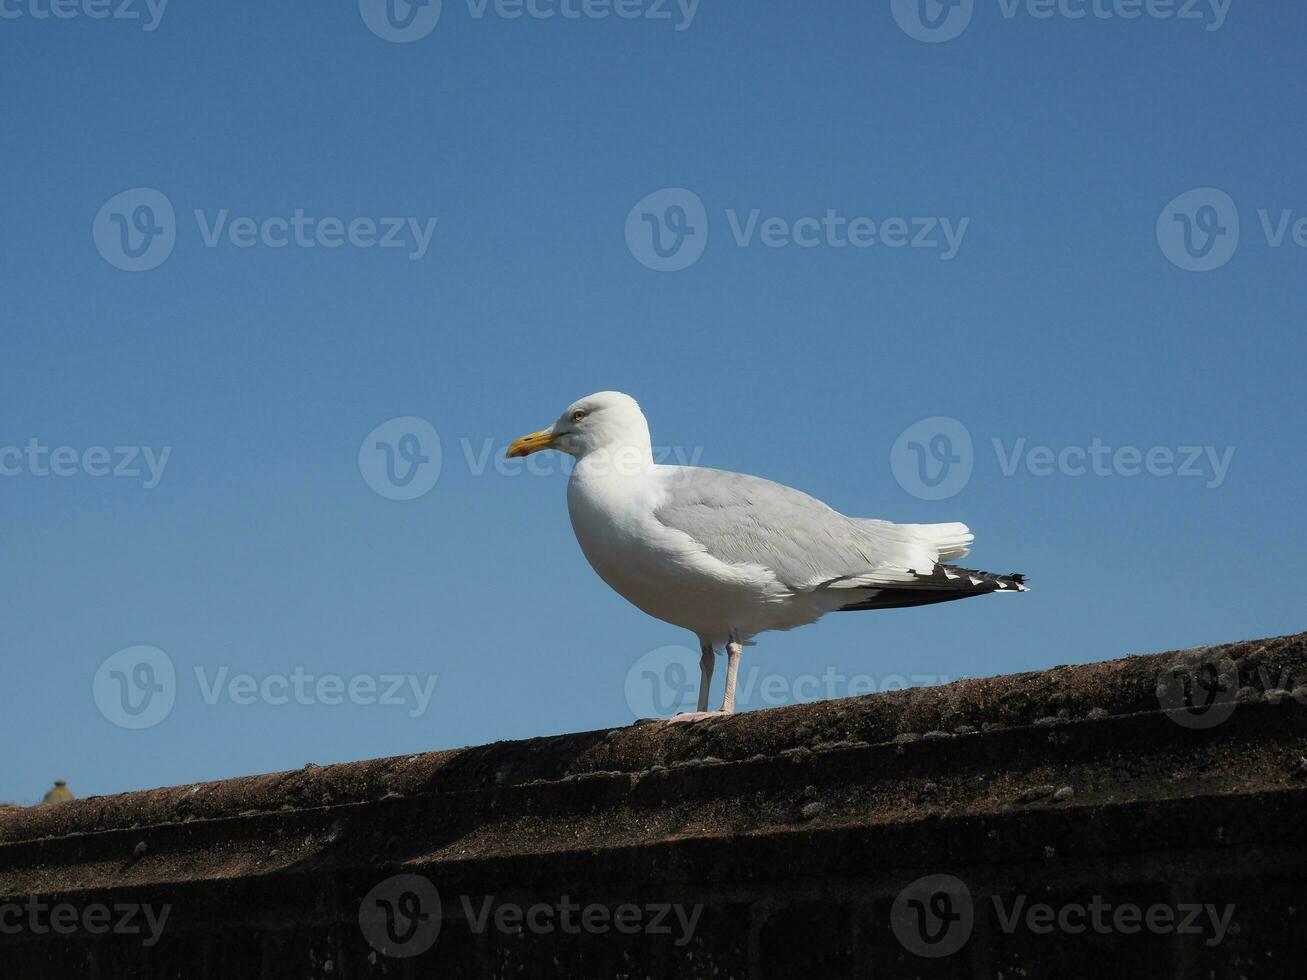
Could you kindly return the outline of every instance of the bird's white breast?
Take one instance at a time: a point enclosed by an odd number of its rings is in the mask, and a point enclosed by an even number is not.
[[[678,468],[651,466],[637,474],[620,474],[588,457],[577,464],[568,486],[569,512],[576,537],[587,560],[609,586],[646,613],[723,644],[733,630],[746,637],[764,629],[789,627],[783,610],[785,591],[764,568],[726,565],[711,556],[688,535],[659,523],[655,513],[666,496],[666,482]]]

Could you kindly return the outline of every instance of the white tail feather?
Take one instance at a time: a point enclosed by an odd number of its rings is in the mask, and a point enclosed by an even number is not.
[[[959,522],[932,524],[897,524],[881,520],[864,519],[861,523],[872,525],[878,535],[898,541],[915,551],[921,552],[933,562],[949,562],[965,557],[969,552],[974,536],[966,525]],[[927,574],[930,566],[928,565],[919,572]]]

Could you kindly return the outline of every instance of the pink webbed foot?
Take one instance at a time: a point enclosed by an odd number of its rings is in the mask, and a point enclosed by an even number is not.
[[[727,717],[734,712],[718,711],[696,711],[694,712],[683,712],[664,720],[664,724],[692,723],[715,718]]]

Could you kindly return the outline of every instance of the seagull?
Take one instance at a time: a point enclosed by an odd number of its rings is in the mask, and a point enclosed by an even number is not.
[[[606,390],[573,402],[551,426],[516,439],[506,451],[509,459],[553,449],[577,458],[566,490],[570,519],[582,552],[602,581],[648,615],[692,631],[699,640],[701,679],[696,712],[685,712],[669,720],[691,722],[733,713],[737,676],[743,647],[764,631],[787,630],[811,623],[830,612],[896,608],[931,604],[991,593],[1028,591],[1022,574],[1001,575],[957,567],[949,563],[968,554],[973,535],[963,523],[905,524],[846,516],[801,491],[761,478],[717,469],[654,463],[648,423],[634,397]],[[716,652],[724,647],[727,662],[724,698],[720,711],[706,711]]]

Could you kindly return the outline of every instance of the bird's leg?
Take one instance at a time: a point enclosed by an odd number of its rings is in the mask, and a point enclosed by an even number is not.
[[[697,711],[680,713],[667,720],[668,723],[684,723],[695,722],[711,718],[719,717],[724,713],[719,711],[708,711],[707,707],[715,661],[714,649],[711,641],[701,636],[700,640],[701,652],[701,684],[699,689]]]
[[[698,695],[697,711],[704,714],[707,710],[710,688],[715,662],[714,650],[711,641],[700,638],[701,658],[700,662],[701,672],[701,682]]]
[[[725,714],[733,714],[735,707],[735,691],[740,660],[742,652],[742,645],[738,639],[738,635],[733,632],[726,648],[728,657],[725,693],[721,711]]]

